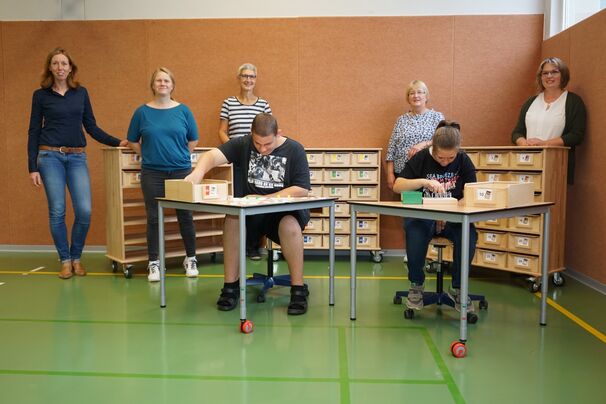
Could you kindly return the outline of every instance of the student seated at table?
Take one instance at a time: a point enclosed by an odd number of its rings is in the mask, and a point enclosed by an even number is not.
[[[469,157],[460,148],[460,127],[458,123],[444,120],[438,124],[432,140],[432,147],[420,151],[411,158],[395,182],[393,189],[396,193],[418,190],[423,192],[425,197],[437,194],[446,194],[459,200],[463,198],[464,184],[476,181],[475,167]],[[455,303],[455,308],[460,312],[460,286],[462,225],[458,223],[420,219],[405,218],[404,223],[406,246],[408,258],[408,277],[411,284],[406,304],[411,309],[421,310],[423,306],[424,272],[425,259],[430,241],[436,234],[452,241],[454,245],[454,258],[452,268],[452,287],[447,293]],[[477,238],[477,233],[473,224],[470,224],[469,263],[473,259]],[[469,297],[467,303],[467,311],[473,313],[474,309]]]
[[[233,171],[243,173],[244,196],[256,195],[288,197],[300,197],[307,196],[311,188],[309,170],[305,151],[302,145],[294,140],[278,134],[278,125],[276,120],[271,114],[261,113],[254,118],[250,135],[231,139],[226,143],[203,154],[194,171],[184,179],[199,184],[207,172],[214,167],[231,162],[240,169]],[[292,315],[304,314],[308,307],[307,299],[309,292],[303,282],[303,237],[302,232],[310,217],[309,209],[257,215],[251,216],[247,227],[253,226],[273,241],[280,244],[282,253],[288,265],[291,278],[291,296],[287,312]],[[224,311],[234,310],[239,300],[239,228],[238,217],[228,215],[225,219],[223,236],[224,256],[224,285],[217,303],[217,309]]]

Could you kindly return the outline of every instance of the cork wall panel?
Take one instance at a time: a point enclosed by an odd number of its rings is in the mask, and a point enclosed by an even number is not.
[[[386,147],[396,118],[409,109],[404,92],[406,85],[416,78],[426,82],[430,90],[433,107],[448,115],[451,102],[452,52],[452,17],[397,17],[393,18],[308,18],[300,20],[300,112],[301,132],[306,135],[305,146],[322,147]]]
[[[0,216],[0,228],[4,229],[4,231],[0,232],[0,244],[9,244],[10,240],[10,232],[8,231],[9,225],[10,210],[9,206],[10,194],[7,192],[0,192],[0,210],[5,213]],[[4,64],[0,62],[0,88],[3,91],[0,91],[0,133],[5,134],[7,133],[5,121],[5,92],[4,69]],[[7,175],[2,175],[0,178],[0,189],[4,190],[8,190],[12,179]],[[4,135],[0,141],[0,156],[6,156],[7,152],[7,148],[8,136]],[[0,55],[3,55],[3,43],[2,39],[3,35],[4,24],[0,21]],[[0,160],[0,172],[7,173],[7,162],[4,158]]]
[[[237,20],[149,21],[149,60],[150,72],[155,66],[165,65],[174,71],[177,81],[176,98],[185,103],[194,111],[201,133],[200,146],[216,146],[220,144],[218,136],[219,116],[222,101],[229,96],[238,94],[240,89],[237,74],[238,67],[245,62],[253,63],[258,69],[258,78],[254,93],[268,100],[284,134],[300,140],[297,110],[299,93],[298,82],[298,39],[295,19],[245,19]]]
[[[12,134],[7,138],[8,151],[6,155],[8,177],[13,181],[8,202],[10,211],[9,222],[10,244],[52,244],[48,228],[46,201],[43,189],[36,189],[30,184],[27,167],[26,147],[32,92],[39,87],[39,79],[47,53],[58,45],[68,49],[78,66],[80,82],[88,89],[98,125],[116,137],[124,138],[132,110],[144,92],[137,80],[145,84],[146,37],[143,22],[37,22],[3,23],[3,57],[6,70],[12,72],[5,84],[5,93],[10,96],[11,102],[5,103],[7,133]],[[87,136],[88,146],[87,150],[93,196],[93,215],[88,244],[101,245],[105,244],[105,208],[101,145]]]
[[[560,39],[564,48],[569,42],[570,50],[569,65],[572,79],[569,88],[583,98],[588,111],[588,125],[584,142],[576,148],[576,159],[575,182],[568,190],[566,266],[580,272],[606,285],[606,268],[595,263],[601,260],[600,253],[604,245],[604,234],[602,229],[606,226],[606,212],[603,207],[606,196],[606,190],[603,185],[603,175],[606,171],[606,162],[602,152],[606,147],[606,138],[603,133],[606,122],[606,83],[603,79],[603,68],[606,64],[606,55],[603,50],[603,45],[606,41],[606,9],[569,29],[569,39],[564,36]]]
[[[463,145],[474,146],[511,145],[510,137],[522,104],[534,91],[534,75],[541,50],[543,19],[543,15],[522,15],[518,16],[455,16],[453,87],[454,96],[453,115],[462,125]]]

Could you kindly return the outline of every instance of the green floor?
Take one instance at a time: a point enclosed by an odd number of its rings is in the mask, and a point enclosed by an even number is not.
[[[328,307],[327,262],[321,257],[306,258],[306,273],[311,292],[309,313],[299,317],[286,316],[289,288],[272,289],[265,303],[255,303],[255,288],[249,288],[249,319],[254,321],[255,331],[247,336],[239,332],[239,311],[218,312],[214,305],[222,280],[222,262],[213,264],[207,256],[200,258],[201,278],[191,280],[180,275],[179,262],[171,262],[167,284],[167,309],[159,309],[159,284],[149,284],[141,266],[133,280],[112,274],[110,265],[100,253],[84,255],[90,276],[63,281],[57,278],[58,263],[51,253],[2,253],[0,257],[0,403],[312,403],[554,403],[604,403],[606,390],[604,378],[606,359],[606,297],[567,277],[566,286],[551,289],[549,297],[564,309],[548,306],[548,327],[539,327],[539,298],[526,290],[524,282],[507,274],[475,271],[470,286],[472,291],[485,293],[489,302],[489,311],[481,311],[478,323],[469,327],[468,356],[460,360],[449,355],[449,344],[459,337],[458,316],[450,309],[425,308],[413,321],[403,319],[403,308],[392,303],[393,291],[406,286],[401,258],[387,257],[379,265],[360,255],[358,270],[358,320],[349,321],[349,259],[337,259],[336,306]],[[266,262],[249,262],[249,271],[264,272]],[[584,328],[561,312],[566,310],[588,324]],[[285,262],[278,262],[278,272],[286,272]],[[426,287],[433,290],[434,280],[429,280]]]

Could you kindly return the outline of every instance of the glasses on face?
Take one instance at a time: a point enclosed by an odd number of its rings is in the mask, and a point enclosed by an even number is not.
[[[256,79],[257,76],[256,75],[244,74],[240,74],[239,77],[241,77],[243,79]]]
[[[542,77],[555,76],[561,73],[560,72],[558,69],[553,69],[555,70],[542,71],[541,73]]]

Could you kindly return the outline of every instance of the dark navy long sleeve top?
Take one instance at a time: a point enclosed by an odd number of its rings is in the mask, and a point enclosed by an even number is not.
[[[37,162],[38,150],[40,145],[59,147],[85,147],[87,143],[82,127],[98,142],[114,147],[119,145],[120,140],[108,134],[97,126],[87,90],[81,86],[74,89],[69,89],[63,96],[49,88],[36,90],[33,94],[28,140],[28,168],[30,173],[38,171]]]

